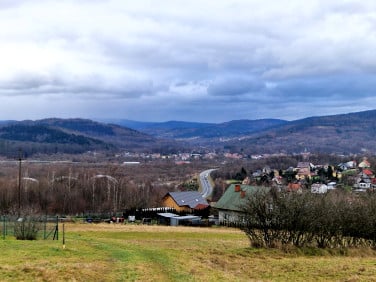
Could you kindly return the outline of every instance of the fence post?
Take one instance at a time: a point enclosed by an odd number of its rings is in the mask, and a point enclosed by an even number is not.
[[[58,239],[58,235],[59,237],[58,232],[59,234],[58,225],[59,218],[60,217],[56,216],[56,223],[54,235],[53,240],[55,240],[55,237],[57,241]]]
[[[63,249],[65,249],[65,225],[63,222]]]
[[[44,237],[43,235],[45,241],[47,238],[47,233],[46,235],[47,229],[46,231],[47,225],[46,227],[47,223],[47,215],[45,215],[44,226]]]
[[[59,226],[58,228],[59,222],[59,218],[57,215],[56,220],[56,228],[57,234],[56,239],[59,240]]]
[[[3,235],[3,240],[5,240],[6,232],[6,227],[5,216],[3,216],[3,233],[2,231]]]

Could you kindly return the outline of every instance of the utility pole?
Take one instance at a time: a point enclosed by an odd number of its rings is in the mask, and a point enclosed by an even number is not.
[[[23,150],[19,149],[19,157],[18,159],[19,163],[19,167],[18,184],[18,217],[20,217],[21,211],[21,180],[22,182],[21,175],[21,171],[22,155],[22,151]]]

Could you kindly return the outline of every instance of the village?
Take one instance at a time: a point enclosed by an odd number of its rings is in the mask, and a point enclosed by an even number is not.
[[[315,165],[309,162],[298,162],[296,167],[291,167],[283,171],[282,170],[272,169],[268,166],[254,172],[250,175],[246,175],[242,181],[228,181],[227,186],[220,198],[215,202],[211,196],[203,197],[201,191],[192,191],[170,192],[163,197],[162,206],[176,212],[161,212],[157,213],[160,223],[174,225],[203,225],[202,215],[206,216],[205,225],[215,224],[228,225],[237,224],[244,207],[249,199],[257,191],[274,189],[281,192],[321,194],[329,193],[333,191],[352,193],[372,193],[376,187],[376,179],[368,160],[365,156],[358,164],[356,161],[350,161],[333,165]]]
[[[242,183],[243,184],[260,183],[275,187],[289,191],[300,191],[303,189],[310,189],[312,193],[324,193],[337,188],[341,188],[348,191],[365,192],[376,188],[376,180],[374,172],[371,169],[371,164],[365,156],[359,164],[355,161],[350,161],[334,165],[315,165],[309,162],[298,162],[296,167],[290,167],[284,171],[275,169],[273,170],[268,166],[253,173],[251,177],[246,177]]]

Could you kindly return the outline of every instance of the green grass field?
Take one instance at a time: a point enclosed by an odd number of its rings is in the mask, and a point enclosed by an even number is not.
[[[376,281],[376,253],[368,249],[348,250],[345,255],[340,255],[338,251],[323,250],[311,251],[293,251],[287,252],[276,249],[251,249],[245,234],[236,229],[215,227],[209,228],[174,227],[133,225],[65,223],[66,237],[66,248],[63,249],[61,233],[59,240],[17,241],[12,236],[0,241],[0,281]]]

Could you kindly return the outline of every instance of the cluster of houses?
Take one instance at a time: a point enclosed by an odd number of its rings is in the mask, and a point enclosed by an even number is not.
[[[370,168],[371,166],[367,159],[364,159],[358,166],[360,171],[359,172],[357,176],[356,182],[354,183],[353,187],[355,191],[366,191],[369,189],[376,189],[376,179],[375,175],[371,169]]]
[[[242,207],[250,196],[258,189],[270,189],[262,186],[252,185],[251,180],[252,177],[259,177],[263,174],[273,175],[273,182],[271,186],[275,185],[280,188],[284,185],[288,191],[299,191],[306,183],[308,178],[311,182],[310,189],[311,193],[325,193],[338,187],[337,183],[341,183],[343,177],[351,180],[352,190],[356,192],[370,191],[376,188],[376,179],[375,175],[371,169],[371,165],[365,157],[358,165],[354,160],[334,166],[315,166],[311,163],[307,162],[299,162],[296,168],[292,168],[293,181],[290,181],[286,186],[283,182],[282,176],[280,172],[274,171],[272,174],[269,168],[264,168],[260,174],[245,178],[242,184],[231,184],[217,202],[212,204],[218,212],[217,222],[224,224],[234,222],[238,222]],[[163,199],[163,206],[174,208],[177,212],[185,212],[188,214],[193,214],[201,210],[207,209],[210,205],[202,196],[198,191],[190,191],[188,192],[169,192]],[[159,215],[171,225],[178,225],[183,222],[196,223],[200,222],[201,216],[179,216],[178,214],[164,213]]]
[[[338,187],[336,186],[349,187],[360,192],[376,189],[376,179],[375,175],[371,169],[371,165],[368,160],[365,158],[358,164],[354,161],[347,162],[338,164],[337,166],[325,165],[315,165],[309,162],[299,162],[295,168],[291,167],[283,172],[276,170],[272,170],[268,167],[266,167],[261,170],[254,172],[251,177],[247,177],[242,184],[260,183],[264,184],[266,180],[270,180],[272,186],[277,186],[280,190],[285,189],[289,191],[298,191],[305,188],[311,189],[311,193],[325,193]],[[346,178],[346,182],[342,180]],[[268,182],[266,186],[270,186]]]

